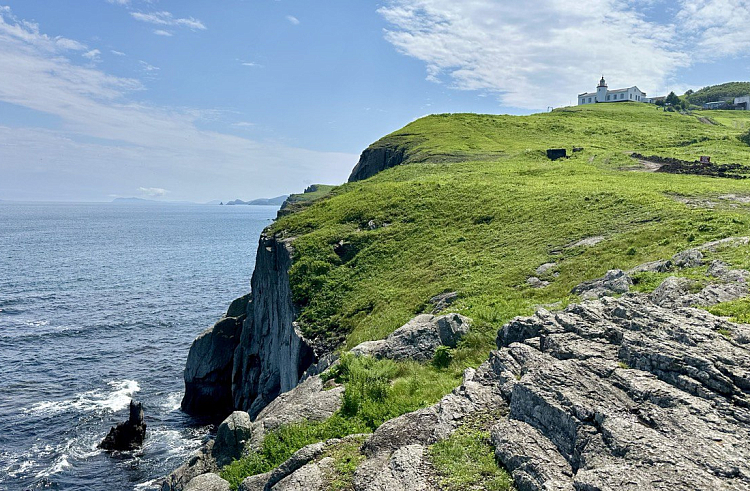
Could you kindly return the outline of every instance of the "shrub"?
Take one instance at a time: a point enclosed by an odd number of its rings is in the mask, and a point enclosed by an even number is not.
[[[453,354],[449,347],[445,346],[439,346],[437,349],[433,358],[433,364],[436,368],[440,369],[444,369],[448,367],[451,363],[453,359]]]

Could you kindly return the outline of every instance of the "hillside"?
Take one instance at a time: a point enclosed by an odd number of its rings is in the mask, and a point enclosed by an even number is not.
[[[292,370],[307,374],[292,391],[274,386],[243,389],[240,408],[252,441],[218,472],[236,487],[249,475],[241,489],[265,489],[304,470],[326,476],[326,485],[309,489],[398,489],[393,482],[422,482],[425,475],[397,474],[416,462],[431,476],[422,489],[507,489],[540,471],[580,465],[571,451],[577,439],[544,434],[533,453],[553,460],[513,471],[513,478],[497,464],[525,461],[518,449],[536,437],[503,419],[512,410],[515,420],[534,421],[537,406],[549,411],[544,418],[587,419],[569,407],[544,406],[497,388],[522,382],[541,401],[549,385],[560,384],[558,396],[583,402],[571,376],[602,387],[602,404],[621,405],[627,385],[630,411],[650,411],[628,373],[651,370],[659,353],[678,352],[682,326],[694,330],[691,360],[708,359],[718,349],[744,353],[732,339],[739,327],[704,313],[715,325],[711,335],[663,301],[711,305],[710,311],[744,323],[750,321],[750,301],[717,293],[707,277],[741,278],[740,286],[721,279],[746,295],[747,271],[710,269],[708,263],[750,269],[748,240],[731,242],[731,247],[701,246],[712,241],[749,235],[750,212],[750,146],[743,139],[750,129],[750,113],[701,112],[701,118],[663,111],[651,105],[626,103],[569,108],[524,117],[463,114],[430,116],[413,122],[367,148],[349,183],[324,191],[280,218],[263,234],[253,284],[254,297],[246,310],[254,331],[246,322],[235,358],[247,350],[254,366],[269,366],[265,372],[229,365],[233,393],[238,375],[255,381],[281,371],[276,352],[262,356],[277,340],[251,341],[269,336],[267,318],[294,316],[293,330],[312,346],[294,353]],[[461,324],[467,318],[472,326],[460,341],[412,360],[359,358],[343,352],[373,353],[373,341],[388,338],[389,347],[412,329],[429,330],[429,322]],[[677,334],[617,361],[633,326],[621,321],[625,315],[668,319]],[[733,165],[731,177],[655,172],[657,159],[673,159],[690,166],[702,154],[720,166]],[[674,288],[654,305],[636,296],[577,307],[590,291],[651,293],[672,275]],[[581,320],[578,344],[570,344],[565,324],[544,314],[511,323],[516,316],[530,316],[541,307]],[[661,378],[654,391],[687,390],[692,405],[703,408],[705,393],[680,385],[676,390]],[[436,311],[437,295],[451,292],[451,303],[442,307],[461,316],[435,318],[415,315]],[[552,161],[545,156],[548,148],[566,148],[572,158]],[[285,310],[257,292],[270,291],[285,303],[291,294],[291,306]],[[243,426],[234,420],[223,423],[216,441],[224,441],[227,429]],[[191,470],[189,466],[170,477],[173,490]],[[617,373],[621,379],[597,382],[592,373]],[[549,353],[535,335],[550,328]],[[585,361],[599,350],[606,359],[597,367]],[[612,438],[627,437],[632,429],[611,428]],[[701,424],[721,417],[701,408]],[[518,354],[521,342],[540,351]],[[691,366],[674,376],[683,381],[695,368]],[[331,369],[328,353],[344,355]],[[206,449],[200,463],[220,457]],[[543,447],[543,438],[552,438],[558,450]],[[542,371],[544,366],[555,366],[564,376]],[[655,477],[638,470],[642,485]],[[653,447],[674,445],[666,440],[652,440]],[[668,478],[675,490],[687,484]],[[241,325],[243,317],[230,317],[231,325]],[[375,432],[372,437],[338,437]],[[710,487],[717,482],[706,476],[702,483]],[[586,483],[609,478],[598,474]],[[311,349],[319,363],[311,366]],[[202,350],[196,360],[211,356]],[[703,445],[698,437],[689,447]],[[278,274],[288,267],[288,279]],[[288,291],[278,285],[288,280]]]
[[[683,96],[690,104],[700,105],[709,102],[724,101],[733,102],[734,98],[750,95],[750,82],[732,82],[723,84],[705,87],[697,91]]]

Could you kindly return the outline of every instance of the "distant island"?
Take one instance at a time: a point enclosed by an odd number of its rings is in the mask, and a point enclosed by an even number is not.
[[[266,206],[280,206],[285,202],[289,195],[285,195],[272,198],[263,198],[257,199],[250,201],[245,201],[238,199],[224,203],[226,205],[243,205]]]

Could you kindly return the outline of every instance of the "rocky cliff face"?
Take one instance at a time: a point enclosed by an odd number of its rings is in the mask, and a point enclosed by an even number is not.
[[[291,240],[280,240],[265,233],[261,236],[256,258],[256,264],[251,283],[252,293],[235,301],[224,318],[197,338],[191,348],[185,370],[186,393],[182,403],[182,409],[191,414],[225,416],[235,409],[246,411],[254,417],[279,394],[290,390],[298,384],[303,373],[316,360],[313,351],[298,331],[294,323],[297,314],[292,301],[288,272],[291,265]]]
[[[384,146],[372,146],[363,152],[357,164],[353,170],[349,178],[349,182],[364,180],[386,169],[400,165],[406,160],[406,153],[404,148]]]

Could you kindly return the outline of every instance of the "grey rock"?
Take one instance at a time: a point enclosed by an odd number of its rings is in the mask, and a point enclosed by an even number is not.
[[[426,448],[416,443],[399,448],[390,455],[381,455],[376,458],[367,460],[355,471],[354,486],[355,491],[424,491],[434,489],[430,484],[427,478],[424,461]]]
[[[633,283],[631,278],[623,270],[611,270],[606,273],[604,277],[584,282],[573,288],[572,293],[579,295],[584,299],[595,299],[616,294],[620,294],[628,292]]]
[[[279,239],[264,233],[261,237],[256,258],[256,263],[251,283],[253,295],[252,308],[244,324],[238,346],[234,351],[231,384],[233,408],[247,411],[253,418],[277,396],[296,387],[304,371],[316,362],[316,357],[310,343],[304,339],[295,321],[297,313],[293,303],[288,273],[291,266],[292,239]]]
[[[430,298],[429,303],[433,305],[432,314],[437,314],[447,309],[451,305],[458,299],[458,292],[446,292],[448,293],[443,293]]]
[[[249,443],[250,448],[259,448],[262,443],[265,434],[278,428],[283,425],[298,423],[304,421],[323,421],[331,416],[341,408],[344,389],[343,385],[325,391],[323,382],[320,376],[312,376],[290,391],[280,395],[260,412],[253,424],[252,433]]]
[[[586,247],[591,247],[607,239],[603,236],[591,236],[593,237],[588,237],[571,243],[566,245],[565,248]]]
[[[212,453],[219,467],[222,467],[241,457],[246,444],[249,441],[253,431],[253,425],[248,414],[243,411],[235,411],[221,423],[218,429]]]
[[[412,359],[419,361],[426,361],[432,359],[437,348],[442,345],[455,347],[469,329],[471,320],[459,314],[450,314],[438,317],[428,314],[423,314],[416,317],[400,328],[395,331],[384,340],[364,342],[352,349],[351,352],[357,355],[365,355],[396,360]]]
[[[750,237],[730,237],[710,242],[703,244],[700,248],[701,251],[715,252],[723,248],[736,247],[744,245],[748,245],[750,242]]]
[[[327,447],[339,442],[339,440],[329,440],[331,441],[317,443],[306,446],[296,452],[286,461],[272,471],[266,485],[269,488],[275,489],[275,484],[280,483],[307,464],[321,456]],[[308,474],[314,475],[313,469],[308,469]],[[289,482],[283,489],[291,489]],[[296,480],[291,481],[296,483]]]
[[[511,472],[519,490],[574,489],[750,489],[750,447],[746,444],[750,428],[750,349],[733,338],[747,332],[750,326],[735,325],[701,310],[685,308],[670,309],[657,306],[644,295],[627,294],[617,299],[606,297],[598,301],[570,306],[560,313],[541,312],[530,318],[516,319],[502,328],[497,338],[500,350],[492,353],[488,364],[510,407],[509,421],[500,421],[491,431],[497,457]],[[722,336],[718,330],[733,332],[732,340]]]
[[[641,264],[627,271],[628,274],[633,274],[643,272],[666,273],[670,271],[674,268],[674,263],[670,260],[658,260]]]
[[[161,486],[161,491],[183,491],[188,484],[195,478],[201,475],[218,471],[218,467],[215,460],[212,455],[214,441],[210,440],[199,449],[191,455],[187,462],[171,473],[163,482]]]
[[[216,474],[208,473],[196,477],[185,487],[185,491],[230,491],[230,484]]]
[[[682,269],[683,268],[690,268],[700,266],[703,264],[703,255],[700,250],[696,249],[690,249],[674,255],[672,258],[672,263],[673,261],[675,267]]]
[[[129,419],[112,427],[106,437],[98,444],[98,448],[101,448],[109,452],[114,451],[132,451],[141,447],[146,435],[146,425],[144,422],[144,413],[142,404],[131,400],[129,404]]]
[[[554,272],[555,269],[557,269],[558,265],[556,262],[548,262],[550,263],[545,263],[539,266],[535,271],[537,276],[544,276],[550,273]]]
[[[663,307],[675,307],[710,306],[746,297],[750,292],[745,276],[746,270],[719,270],[722,266],[716,266],[713,272],[722,275],[727,282],[719,284],[710,284],[696,293],[690,293],[696,283],[690,279],[678,277],[668,277],[651,295],[651,300],[656,304]]]
[[[353,182],[363,180],[373,176],[378,173],[389,168],[403,164],[406,160],[406,154],[405,149],[395,146],[391,146],[383,145],[379,142],[366,149],[361,155],[347,182]]]
[[[319,465],[315,463],[311,463],[304,466],[287,476],[269,489],[273,491],[324,491],[325,482],[323,473]]]
[[[239,342],[244,319],[244,315],[240,317],[228,317],[224,318],[198,336],[194,341],[189,352],[184,372],[185,388],[185,394],[181,404],[183,410],[194,415],[216,415],[223,416],[231,412],[233,408],[231,387],[233,360],[233,353]]]
[[[661,307],[670,307],[682,305],[683,300],[689,293],[695,282],[687,278],[670,276],[666,279],[651,293],[650,298],[652,302]]]
[[[242,297],[235,299],[230,305],[225,316],[225,317],[229,318],[234,317],[236,318],[246,316],[248,312],[249,304],[252,298],[252,294],[250,293]]]
[[[267,472],[267,473],[250,476],[244,479],[238,488],[238,491],[266,491],[266,485],[271,474],[271,472]]]
[[[527,280],[527,284],[528,284],[533,288],[534,288],[538,289],[547,287],[550,283],[548,281],[544,281],[537,277],[529,277]]]

